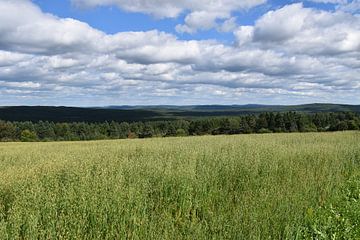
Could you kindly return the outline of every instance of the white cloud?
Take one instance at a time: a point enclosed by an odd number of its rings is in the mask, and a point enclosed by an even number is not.
[[[74,4],[80,7],[110,6],[113,5],[117,6],[122,9],[132,12],[139,12],[149,14],[162,18],[166,17],[170,18],[179,16],[179,14],[187,10],[192,12],[196,11],[217,12],[229,12],[238,10],[243,9],[248,9],[261,4],[265,2],[265,0],[214,0],[213,1],[203,0],[192,1],[190,0],[180,0],[176,1],[170,0],[155,0],[151,1],[147,0],[135,0],[131,1],[125,0],[71,0]]]
[[[63,19],[43,12],[31,2],[23,0],[2,0],[0,6],[0,35],[0,105],[4,105],[12,101],[17,103],[21,99],[31,99],[38,104],[71,104],[95,105],[118,104],[142,104],[147,103],[158,104],[231,103],[260,102],[285,103],[291,98],[292,103],[330,100],[334,95],[339,96],[339,101],[350,101],[360,100],[359,16],[341,11],[328,12],[304,8],[301,4],[290,5],[266,14],[258,20],[254,26],[240,26],[235,30],[236,44],[232,46],[215,41],[180,40],[172,34],[161,32],[156,30],[144,32],[122,32],[115,34],[106,34],[74,19]],[[190,21],[184,26],[196,29],[206,26],[210,28],[214,22],[228,31],[234,27],[235,18],[226,19],[232,15],[223,15],[223,22],[217,22],[218,15],[209,19],[205,13],[205,17]],[[194,6],[198,3],[194,2],[193,11],[201,11]]]
[[[329,12],[305,8],[300,4],[292,4],[284,7],[278,10],[269,12],[259,19],[256,23],[254,27],[240,27],[235,33],[239,46],[245,42],[253,44],[263,49],[270,49],[290,54],[328,55],[350,53],[358,54],[360,50],[360,17],[357,15],[353,15],[339,11],[333,13]]]
[[[195,1],[189,0],[179,0],[175,1],[171,0],[157,0],[153,1],[145,0],[132,0],[134,1],[122,0],[72,0],[73,4],[79,7],[116,6],[126,11],[143,13],[152,15],[158,18],[174,18],[185,12],[190,12],[186,15],[184,24],[180,24],[176,26],[176,30],[181,33],[187,32],[188,33],[194,33],[199,30],[208,30],[217,26],[216,21],[221,19],[230,20],[231,18],[231,13],[236,11],[249,9],[262,4],[266,2],[266,0],[214,0],[210,1],[206,0],[199,0]]]
[[[235,34],[237,44],[240,46],[242,46],[246,44],[251,42],[253,40],[254,34],[254,27],[252,26],[241,26],[236,30],[234,32],[234,36]]]
[[[97,41],[103,37],[103,33],[92,28],[85,23],[72,19],[61,19],[52,15],[42,13],[40,9],[30,2],[23,0],[3,0],[0,4],[0,47],[10,50],[32,53],[52,54],[57,53],[80,51],[91,51],[97,48]]]
[[[0,81],[0,86],[2,86],[14,88],[26,88],[35,89],[40,87],[41,85],[40,83],[28,82],[10,82]]]
[[[31,56],[24,54],[17,53],[6,51],[1,51],[0,49],[0,67],[10,66],[17,63],[25,60],[31,58]]]
[[[292,37],[297,35],[297,33],[301,31],[305,23],[305,20],[311,11],[310,9],[304,9],[301,4],[292,4],[275,11],[271,11],[267,13],[257,21],[254,33],[254,41],[261,41],[263,40],[268,41],[281,41],[286,40]]]
[[[223,32],[231,32],[235,30],[237,28],[236,17],[232,17],[226,20],[218,27],[218,31]]]
[[[214,28],[221,32],[230,32],[236,29],[237,24],[236,23],[236,18],[231,16],[229,13],[225,12],[222,13],[218,12],[195,11],[189,14],[185,17],[185,24],[178,24],[176,27],[176,31],[180,33],[184,33],[184,32],[192,34],[200,30],[205,31]],[[218,23],[219,19],[223,21],[222,23]]]
[[[220,14],[216,12],[198,11],[194,11],[186,16],[185,19],[185,24],[183,25],[177,25],[175,29],[179,32],[184,32],[193,33],[197,31],[198,30],[208,30],[215,27],[217,25],[216,21],[218,18],[225,19],[230,17],[227,13]]]
[[[345,0],[311,0],[312,2],[323,3],[339,4],[345,4],[349,1]]]
[[[360,0],[352,0],[354,1],[350,1],[346,3],[344,3],[338,6],[338,9],[345,12],[355,13],[359,13],[360,7]]]
[[[321,3],[334,4],[337,10],[339,10],[345,12],[355,13],[359,13],[360,7],[360,0],[308,0],[312,2]]]

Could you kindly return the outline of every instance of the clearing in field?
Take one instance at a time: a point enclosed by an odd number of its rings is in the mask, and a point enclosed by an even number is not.
[[[341,237],[349,239],[359,237],[360,201],[360,184],[358,178],[360,174],[360,132],[355,132],[334,133],[280,134],[199,137],[80,142],[36,143],[0,143],[0,239],[214,239],[280,239]]]

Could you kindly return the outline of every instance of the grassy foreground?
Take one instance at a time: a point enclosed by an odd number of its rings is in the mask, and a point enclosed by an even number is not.
[[[0,239],[263,239],[360,238],[360,181],[360,132],[346,132],[342,133],[270,134],[260,135],[218,136],[85,142],[41,143],[0,143]]]

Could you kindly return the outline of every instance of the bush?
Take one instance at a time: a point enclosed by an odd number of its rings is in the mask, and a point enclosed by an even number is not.
[[[185,130],[180,128],[181,129],[177,129],[176,132],[176,136],[186,136],[187,134]]]
[[[264,128],[260,128],[262,129],[259,129],[257,133],[262,133],[260,134],[268,133],[272,133],[272,131],[268,129]]]
[[[38,139],[36,133],[33,132],[29,130],[23,130],[21,133],[20,140],[23,142],[33,142],[37,140]]]
[[[317,132],[318,130],[316,126],[314,126],[316,125],[312,123],[307,125],[306,125],[299,130],[302,132]]]

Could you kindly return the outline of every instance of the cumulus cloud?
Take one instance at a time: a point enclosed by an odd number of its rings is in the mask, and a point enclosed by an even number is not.
[[[126,11],[143,13],[152,15],[158,18],[176,18],[182,13],[189,12],[185,18],[184,24],[180,24],[176,26],[176,30],[181,33],[187,32],[188,33],[194,33],[200,30],[208,30],[212,28],[222,27],[217,24],[217,20],[233,21],[231,16],[232,12],[249,9],[262,4],[266,2],[266,0],[212,0],[214,1],[200,0],[195,1],[187,0],[179,0],[175,1],[171,0],[158,0],[154,1],[144,0],[138,0],[134,1],[122,0],[72,0],[74,5],[80,7],[112,6],[113,5],[118,7]],[[230,27],[225,25],[223,29]],[[225,24],[229,25],[232,22],[228,22]]]
[[[17,53],[6,51],[1,51],[0,49],[0,67],[10,66],[19,62],[29,59],[30,57],[29,55]]]
[[[337,10],[345,12],[355,13],[359,13],[360,7],[360,0],[310,0],[308,1],[319,3],[331,4],[335,5]]]
[[[345,11],[343,12],[359,13],[360,9],[360,0],[355,0],[351,1],[341,4],[338,6],[338,10]]]
[[[270,11],[258,20],[254,29],[254,41],[273,41],[275,42],[280,41],[284,41],[292,37],[297,35],[302,29],[304,25],[306,17],[308,17],[311,10],[303,8],[301,3],[297,4],[289,5],[285,7],[275,11]]]
[[[226,13],[220,14],[216,12],[212,12],[210,13],[206,11],[194,11],[186,16],[185,19],[185,24],[183,25],[177,25],[176,28],[177,31],[182,33],[184,32],[193,33],[197,31],[198,30],[208,30],[215,27],[217,25],[216,20],[219,18],[225,19],[229,17],[230,16]]]
[[[115,34],[107,34],[77,20],[60,18],[43,12],[34,4],[26,0],[2,0],[0,6],[0,39],[0,105],[19,102],[26,104],[32,101],[37,104],[90,105],[123,104],[179,104],[268,102],[277,103],[286,103],[290,98],[292,103],[319,101],[335,101],[331,99],[335,94],[339,101],[360,100],[359,16],[342,11],[329,12],[305,8],[300,4],[289,5],[267,13],[260,17],[253,26],[239,26],[233,31],[236,41],[234,45],[227,45],[214,40],[199,41],[195,40],[180,40],[175,35],[155,30],[143,32],[122,32]],[[220,15],[208,19],[205,13],[198,26],[195,19],[187,23],[192,30],[206,25],[209,29]],[[235,20],[225,13],[219,27],[223,27],[223,31],[231,31],[235,26]],[[191,9],[195,12],[203,10],[194,7],[199,3],[188,0],[194,4]],[[179,12],[189,8],[178,3]],[[100,1],[87,1],[87,3],[97,5]],[[107,1],[108,5],[116,1]]]
[[[264,49],[271,49],[284,52],[291,54],[326,55],[352,53],[357,54],[360,50],[360,16],[339,11],[335,12],[329,12],[306,8],[300,3],[286,6],[278,10],[269,12],[256,21],[255,26],[241,27],[235,32],[238,44],[243,46],[244,43],[252,44]]]
[[[235,30],[237,28],[236,17],[232,17],[226,20],[218,27],[218,31],[223,32],[231,32]]]
[[[202,31],[209,30],[215,28],[221,32],[230,32],[234,30],[237,26],[235,17],[231,17],[230,13],[218,13],[202,11],[198,11],[188,14],[185,18],[185,24],[178,24],[176,27],[176,31],[180,33],[184,33],[184,32],[192,34],[200,30],[204,30]],[[217,22],[222,19],[222,23]]]
[[[339,4],[346,4],[347,2],[347,0],[311,0],[312,2],[323,3]]]
[[[85,23],[72,19],[62,19],[52,15],[42,13],[40,9],[29,1],[23,0],[3,0],[0,4],[0,36],[0,48],[10,50],[30,53],[55,54],[66,52],[83,51],[91,51],[97,47],[97,40],[101,38],[104,34],[101,32],[92,28]]]
[[[263,3],[266,1],[264,0],[243,0],[239,1],[235,0],[216,0],[212,1],[202,0],[195,1],[185,0],[180,0],[176,1],[170,0],[157,0],[153,1],[145,0],[136,0],[132,1],[122,0],[71,0],[75,5],[81,7],[109,6],[114,5],[118,7],[127,11],[134,12],[139,12],[153,15],[160,18],[169,17],[167,18],[177,17],[181,13],[187,10],[192,12],[195,11],[218,12],[229,12],[241,9],[248,9]]]

